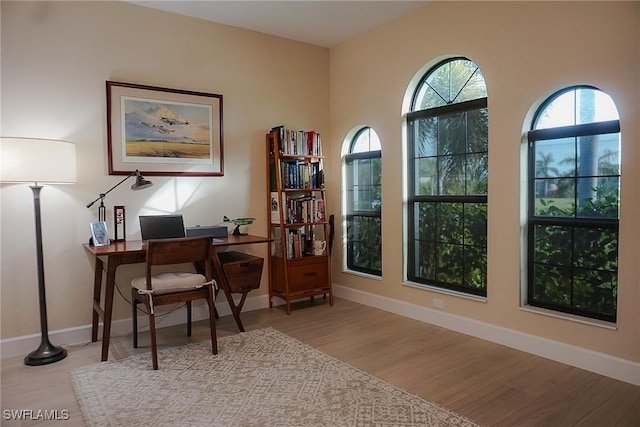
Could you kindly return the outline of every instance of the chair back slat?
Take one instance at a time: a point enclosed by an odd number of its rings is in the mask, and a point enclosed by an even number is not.
[[[192,263],[196,264],[200,263],[204,264],[205,276],[208,281],[212,279],[211,252],[213,249],[211,236],[201,236],[197,237],[150,240],[148,242],[146,258],[146,281],[147,289],[152,289],[151,282],[151,278],[154,274],[153,267],[155,266]]]
[[[177,264],[198,261],[204,261],[208,259],[212,248],[212,237],[204,236],[203,237],[183,238],[167,239],[151,240],[148,242],[147,255],[146,257],[148,266],[157,265],[162,265]]]

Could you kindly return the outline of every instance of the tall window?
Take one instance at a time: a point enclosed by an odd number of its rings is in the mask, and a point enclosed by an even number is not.
[[[450,58],[432,68],[424,75],[413,96],[411,112],[407,114],[408,168],[408,242],[407,277],[410,281],[475,295],[486,296],[487,280],[487,217],[488,149],[487,93],[484,78],[478,66],[467,58]]]
[[[382,198],[381,189],[381,145],[377,135],[373,129],[366,127],[358,131],[351,141],[348,154],[344,157],[346,176],[346,194],[347,268],[351,270],[381,276],[382,272],[381,213]]]
[[[609,321],[616,321],[619,213],[620,195],[620,128],[618,112],[612,99],[606,94],[593,87],[577,86],[559,91],[546,100],[535,114],[531,130],[528,134],[528,158],[529,178],[528,201],[528,305]]]

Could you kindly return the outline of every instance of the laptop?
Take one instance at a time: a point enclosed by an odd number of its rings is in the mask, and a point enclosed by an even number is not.
[[[143,215],[139,216],[139,220],[141,233],[141,238],[144,244],[153,239],[181,238],[185,237],[185,230],[182,215],[178,214],[173,215]]]

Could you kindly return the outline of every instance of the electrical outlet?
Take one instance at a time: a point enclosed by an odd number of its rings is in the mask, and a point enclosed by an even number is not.
[[[433,299],[433,307],[440,309],[444,309],[444,301],[441,299]]]

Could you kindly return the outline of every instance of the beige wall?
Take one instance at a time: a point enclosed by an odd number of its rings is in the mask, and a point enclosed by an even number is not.
[[[42,190],[42,208],[49,330],[84,326],[91,323],[92,265],[81,244],[89,239],[89,222],[97,217],[96,206],[86,210],[85,205],[123,178],[107,174],[107,148],[105,80],[111,80],[221,94],[224,98],[224,177],[191,178],[149,177],[155,186],[133,194],[126,183],[106,197],[109,212],[116,203],[127,206],[127,230],[129,239],[139,239],[137,215],[142,212],[183,212],[186,225],[213,225],[222,220],[222,216],[258,218],[247,230],[257,234],[266,234],[265,133],[274,125],[283,124],[328,133],[329,54],[327,49],[118,2],[1,2],[1,91],[3,136],[28,136],[66,139],[78,145],[78,183],[70,186],[48,186]],[[26,185],[1,185],[1,335],[2,339],[39,333],[32,191]],[[126,296],[131,277],[140,273],[139,266],[122,268],[117,281]],[[129,308],[116,294],[116,318],[130,318]],[[266,256],[266,245],[245,249]],[[266,284],[259,292],[267,293]]]
[[[639,257],[640,179],[637,166],[640,160],[640,111],[638,102],[640,91],[640,2],[469,2],[435,2],[408,16],[331,49],[331,137],[330,168],[339,168],[340,143],[355,125],[370,125],[381,137],[383,168],[383,279],[377,280],[344,273],[339,262],[334,262],[334,284],[432,309],[434,298],[443,299],[446,312],[466,318],[588,349],[636,362],[640,362],[640,324]],[[529,312],[520,308],[521,206],[521,141],[532,112],[546,96],[563,87],[576,84],[594,85],[612,96],[620,112],[622,133],[622,198],[619,276],[618,323],[614,329]],[[453,54],[465,56],[476,62],[483,71],[488,89],[489,131],[488,298],[482,301],[406,286],[403,280],[403,154],[402,109],[405,95],[412,81],[424,67]],[[333,207],[339,203],[339,183],[332,181],[329,188]],[[339,245],[333,259],[339,261],[345,252]]]

